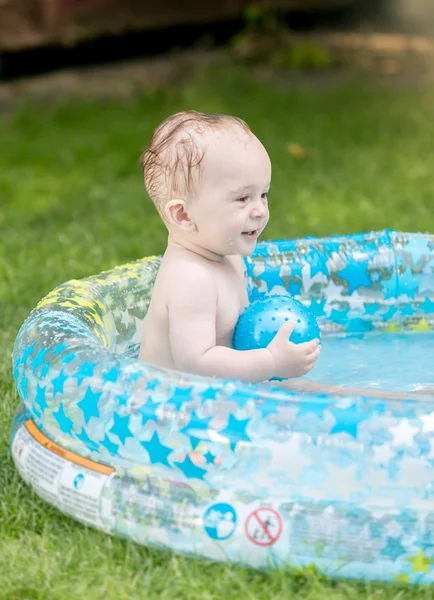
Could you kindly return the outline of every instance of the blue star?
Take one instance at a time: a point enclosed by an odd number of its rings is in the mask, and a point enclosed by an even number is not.
[[[322,253],[320,253],[316,250],[311,248],[307,259],[310,266],[310,279],[314,278],[316,274],[321,273],[328,277],[330,274],[329,270],[327,266],[324,262]]]
[[[148,441],[140,441],[140,443],[145,449],[148,453],[151,464],[155,464],[159,463],[169,467],[171,467],[170,463],[168,462],[167,457],[172,453],[173,449],[163,445],[160,441],[157,432],[154,432],[150,440]]]
[[[143,372],[139,370],[131,373],[128,373],[127,377],[127,381],[134,384],[143,376]]]
[[[188,478],[193,478],[202,479],[207,472],[206,470],[196,466],[191,460],[188,454],[183,462],[173,462],[184,474]]]
[[[113,382],[115,383],[118,379],[119,375],[119,371],[116,367],[112,367],[110,370],[102,374],[102,378],[104,382]]]
[[[72,430],[73,425],[73,421],[65,415],[63,404],[60,404],[58,411],[52,413],[59,425],[60,429],[63,433],[70,434]]]
[[[93,392],[89,385],[85,393],[84,397],[76,405],[82,410],[84,418],[86,424],[88,424],[91,417],[95,417],[99,418],[100,414],[98,408],[98,402],[103,392]]]
[[[314,414],[319,417],[324,417],[324,411],[333,403],[331,400],[329,401],[318,398],[317,400],[313,400],[309,401],[305,400],[301,400],[296,406],[298,406],[298,410],[297,417],[307,414]]]
[[[420,282],[418,278],[412,272],[411,268],[407,268],[403,273],[398,275],[398,295],[405,294],[413,298],[415,297],[415,294],[419,287]]]
[[[410,305],[412,304],[408,304],[401,308],[400,307],[400,311],[403,316],[411,316],[417,311]]]
[[[369,418],[368,414],[361,413],[357,404],[356,404],[344,409],[334,409],[330,410],[331,414],[336,418],[336,422],[330,432],[332,434],[336,434],[341,432],[345,432],[357,439],[357,429],[360,423]]]
[[[390,273],[391,276],[390,279],[383,279],[382,284],[383,289],[384,293],[384,299],[391,299],[389,298],[395,299],[398,295],[398,278],[396,272],[394,273]]]
[[[144,390],[153,390],[160,385],[161,381],[162,380],[157,379],[153,379],[146,382]]]
[[[76,358],[76,356],[77,356],[75,352],[70,352],[64,355],[63,355],[60,361],[61,364],[65,364],[66,365]]]
[[[37,417],[37,418],[41,418],[42,416],[42,414],[37,410],[35,405],[33,405],[32,410],[33,415]]]
[[[265,269],[263,273],[259,275],[255,278],[263,280],[266,284],[268,293],[269,291],[270,293],[275,286],[286,287],[284,282],[280,274],[281,265],[273,266],[268,264],[264,262]]]
[[[113,416],[114,418],[114,423],[110,430],[113,434],[117,435],[121,443],[125,445],[126,439],[130,437],[134,437],[130,430],[128,426],[129,422],[130,416],[128,415],[124,417],[120,417],[116,412]]]
[[[301,287],[303,282],[302,279],[303,275],[302,274],[302,270],[305,265],[302,263],[292,262],[294,263],[290,263],[290,278],[289,285],[287,289],[290,291],[291,295],[301,295]]]
[[[202,403],[207,401],[208,400],[214,400],[220,391],[218,388],[208,387],[202,392],[201,393],[201,397]]]
[[[35,341],[23,351],[21,358],[21,362],[24,364],[29,356],[32,354],[36,346],[36,341]]]
[[[128,400],[129,400],[131,396],[128,392],[124,392],[116,396],[117,400],[118,398],[118,405],[119,407],[123,407],[128,405]]]
[[[63,394],[64,392],[64,384],[68,378],[68,376],[64,374],[63,368],[59,373],[59,375],[55,378],[53,378],[51,382],[53,386],[53,397],[55,397],[57,393],[59,393]]]
[[[305,266],[305,262],[298,262],[294,261],[294,262],[287,263],[290,268],[290,278],[297,277],[300,279],[303,277],[302,270]]]
[[[434,303],[429,297],[425,297],[425,299],[423,303],[418,307],[423,310],[425,314],[429,314],[434,312]]]
[[[111,455],[116,455],[118,452],[119,446],[111,441],[106,434],[104,438],[101,442],[100,440],[100,445],[106,448]]]
[[[202,430],[207,431],[209,427],[209,423],[213,417],[202,418],[202,419],[198,416],[196,411],[192,411],[191,416],[191,420],[179,431],[189,434],[189,431]]]
[[[315,316],[323,316],[325,313],[325,307],[327,300],[325,299],[318,301],[312,298],[311,303],[309,309]]]
[[[393,305],[391,305],[386,312],[381,314],[381,318],[384,320],[390,320],[394,316],[397,311],[397,308]]]
[[[215,457],[212,453],[208,451],[204,456],[204,457],[206,460],[207,464],[214,464]]]
[[[346,329],[347,333],[360,333],[374,330],[375,328],[373,323],[369,320],[361,318],[354,319],[350,319],[346,325]]]
[[[279,414],[279,410],[278,410],[281,405],[281,403],[275,400],[270,399],[266,398],[261,402],[256,403],[256,407],[261,413],[263,417],[270,416],[274,414]]]
[[[43,379],[45,378],[48,373],[50,369],[50,363],[45,363],[41,368],[40,374],[40,378]]]
[[[33,373],[35,372],[36,368],[44,363],[45,357],[48,351],[48,349],[44,349],[40,348],[37,353],[36,355],[30,363],[31,364]]]
[[[195,450],[199,444],[202,440],[202,439],[193,436],[189,436],[189,439],[192,449]]]
[[[146,402],[140,406],[135,409],[142,417],[142,425],[146,425],[147,421],[150,420],[158,421],[157,410],[163,404],[159,402],[153,402],[151,396],[149,396]]]
[[[297,296],[301,295],[301,291],[302,281],[295,281],[292,279],[290,279],[289,287],[287,288],[291,295],[293,296]]]
[[[340,323],[344,321],[348,318],[349,308],[341,310],[332,309],[332,310],[328,319],[333,322],[338,323]]]
[[[398,538],[387,537],[387,543],[385,547],[381,549],[380,554],[384,555],[390,558],[394,563],[398,557],[406,553],[406,549],[402,546]]]
[[[98,449],[98,444],[89,438],[83,426],[82,429],[80,433],[76,434],[75,433],[75,437],[82,441],[89,449],[93,451],[97,451]]]
[[[250,420],[251,419],[238,420],[230,413],[226,428],[220,431],[220,433],[229,439],[231,449],[234,450],[238,442],[245,441],[251,441],[247,433],[246,432],[246,428]]]
[[[34,403],[39,405],[41,411],[44,411],[48,406],[45,395],[46,391],[46,387],[42,387],[38,384],[37,383],[36,397],[35,395]]]
[[[57,345],[56,346],[52,351],[52,354],[60,354],[63,350],[67,349],[68,346],[65,344],[62,343]]]
[[[79,387],[85,378],[93,376],[95,367],[97,366],[97,363],[93,363],[83,362],[80,366],[76,373],[72,376],[77,379],[77,384]]]
[[[389,479],[393,480],[398,473],[400,472],[401,468],[401,464],[400,464],[404,454],[404,451],[401,450],[396,453],[395,457],[392,458],[389,462],[388,467],[388,471]]]
[[[381,310],[382,306],[376,302],[372,302],[364,305],[364,309],[367,314],[371,315],[375,315]]]
[[[246,404],[254,398],[254,394],[245,391],[241,389],[238,389],[228,395],[225,399],[226,402],[235,402],[239,408],[243,408]]]
[[[368,276],[368,265],[364,263],[349,263],[345,268],[335,273],[340,277],[348,282],[348,294],[351,295],[355,290],[361,286],[369,287],[373,286]]]
[[[194,400],[194,398],[192,395],[193,387],[185,388],[176,387],[173,396],[169,398],[167,402],[175,405],[176,409],[178,410],[187,402]]]

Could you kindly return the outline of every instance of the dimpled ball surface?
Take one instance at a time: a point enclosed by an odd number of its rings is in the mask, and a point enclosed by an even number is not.
[[[302,343],[320,337],[320,330],[316,319],[306,306],[299,301],[287,296],[273,295],[255,301],[248,306],[239,318],[234,332],[233,347],[237,350],[247,350],[263,348],[269,344],[284,322],[290,320],[295,322],[295,326],[289,340],[294,343]]]

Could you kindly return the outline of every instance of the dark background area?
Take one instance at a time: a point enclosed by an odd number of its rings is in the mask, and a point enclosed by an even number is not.
[[[90,32],[83,33],[83,27],[79,21],[73,37],[68,27],[72,22],[76,28],[76,11],[90,5],[106,18],[110,12],[112,0],[70,0],[68,5],[74,8],[59,15],[55,12],[42,20],[35,11],[36,1],[32,6],[32,23],[42,31],[49,31],[44,38],[24,38],[2,36],[2,7],[9,7],[9,14],[15,2],[0,0],[0,79],[6,81],[65,68],[104,64],[134,58],[152,56],[179,48],[197,47],[218,47],[224,44],[245,25],[245,13],[241,9],[230,17],[218,18],[218,12],[213,14],[212,18],[189,15],[188,11],[183,14],[181,24],[174,11],[174,23],[170,23],[170,13],[164,26],[155,25],[156,21],[148,26],[132,25],[131,14],[123,26],[119,25],[119,31],[107,33],[108,21],[98,22],[98,13],[91,13],[90,22],[98,24]],[[289,0],[283,8],[278,9],[279,15],[293,32],[338,31],[374,31],[430,34],[434,29],[434,3],[430,0],[338,0],[342,5],[335,6],[336,0],[322,0],[322,8],[312,7],[308,10],[288,9]],[[51,5],[56,6],[56,0],[51,0]],[[7,26],[3,16],[3,27]]]

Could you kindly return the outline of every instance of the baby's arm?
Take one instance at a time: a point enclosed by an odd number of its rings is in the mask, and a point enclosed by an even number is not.
[[[264,381],[274,376],[285,377],[295,377],[305,374],[314,366],[319,354],[318,341],[295,345],[288,341],[294,324],[287,323],[281,328],[267,348],[247,351],[237,351],[231,348],[216,345],[217,289],[213,276],[206,269],[192,265],[187,274],[175,274],[171,282],[172,294],[168,302],[169,338],[173,360],[177,368],[202,375],[226,378],[236,378],[254,382]]]

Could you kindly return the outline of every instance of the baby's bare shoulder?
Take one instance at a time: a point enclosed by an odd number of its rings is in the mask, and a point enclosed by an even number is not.
[[[167,289],[180,291],[184,290],[189,291],[190,294],[200,292],[205,289],[215,288],[213,273],[209,265],[204,261],[195,259],[195,258],[182,255],[167,257],[167,260],[163,261],[159,273],[160,282]]]

